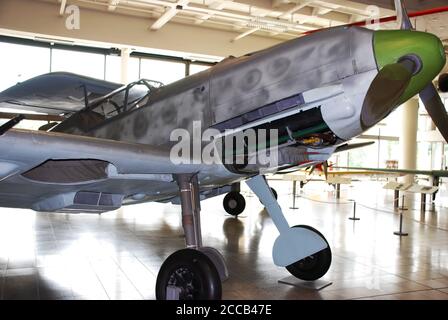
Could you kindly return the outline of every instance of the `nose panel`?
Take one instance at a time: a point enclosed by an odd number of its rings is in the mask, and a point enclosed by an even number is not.
[[[374,49],[378,67],[380,70],[387,65],[396,63],[403,57],[409,55],[416,55],[421,59],[422,65],[422,69],[411,80],[405,92],[401,97],[397,104],[401,104],[420,92],[423,88],[437,76],[446,63],[446,59],[443,45],[439,38],[432,34],[421,32],[405,30],[389,30],[387,31],[376,31],[374,35]]]

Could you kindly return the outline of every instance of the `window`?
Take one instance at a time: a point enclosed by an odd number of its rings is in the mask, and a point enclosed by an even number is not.
[[[192,75],[201,72],[210,68],[210,66],[203,65],[197,64],[192,64],[194,63],[190,64],[190,75]]]
[[[166,85],[181,79],[185,77],[185,73],[186,67],[184,63],[178,62],[167,61],[152,59],[145,59],[141,58],[141,69],[140,78],[152,80],[159,81]]]
[[[122,83],[121,78],[121,56],[106,56],[106,76],[105,80],[117,83]],[[140,76],[139,75],[139,71],[140,67],[138,58],[130,58],[128,68],[128,81],[131,82],[139,80]]]
[[[379,167],[379,163],[378,145],[377,141],[373,140],[369,141],[374,141],[377,143],[364,147],[351,150],[348,152],[349,156],[348,163],[350,167]],[[364,139],[353,139],[350,143],[368,142],[369,140]]]
[[[70,72],[99,79],[104,79],[104,62],[105,56],[101,54],[88,53],[57,49],[53,49],[52,56],[52,72],[64,71],[65,72]]]
[[[417,145],[417,168],[420,170],[431,170],[432,149],[432,145],[431,142],[418,142]]]
[[[50,49],[37,47],[4,43],[0,43],[0,92],[20,82],[22,82],[36,76],[50,72]]]

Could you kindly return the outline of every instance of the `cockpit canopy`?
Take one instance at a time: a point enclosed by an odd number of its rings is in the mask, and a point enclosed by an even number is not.
[[[84,109],[86,110],[95,112],[106,119],[113,117],[123,112],[129,111],[146,105],[152,92],[164,85],[156,81],[142,79],[126,86],[114,91],[107,95],[89,103],[89,106]]]

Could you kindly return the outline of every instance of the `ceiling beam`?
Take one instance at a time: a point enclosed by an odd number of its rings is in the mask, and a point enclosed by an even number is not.
[[[291,16],[296,12],[307,6],[316,0],[306,0],[287,11],[278,17],[281,18],[287,18]]]
[[[217,1],[213,2],[208,6],[212,9],[219,10],[224,10],[228,3],[233,2],[233,0],[225,0],[223,1]],[[196,20],[195,22],[196,24],[200,24],[207,20],[213,16],[213,14],[205,14],[207,15],[203,15]]]
[[[109,0],[108,11],[115,11],[120,2],[120,0]]]
[[[231,40],[231,42],[235,42],[249,35],[254,33],[259,30],[261,29],[258,27],[254,28],[253,28],[237,36]]]
[[[230,42],[239,32],[217,28],[205,28],[190,24],[167,23],[159,32],[149,33],[148,18],[124,14],[112,14],[107,11],[107,2],[103,2],[103,10],[82,6],[83,27],[78,30],[68,30],[58,14],[60,3],[31,0],[0,0],[0,34],[36,39],[36,37],[56,39],[78,44],[98,46],[107,48],[114,47],[130,47],[145,52],[150,48],[155,51],[160,50],[174,51],[185,56],[201,54],[219,57],[225,57],[231,55],[237,56],[260,50],[277,44],[284,40],[255,34],[244,41]],[[195,11],[196,15],[204,15],[207,11]],[[237,19],[235,18],[233,23],[229,24],[229,28],[236,25]],[[249,20],[248,18],[243,21],[245,26]],[[120,10],[122,6],[125,2],[120,2]],[[98,29],[98,25],[104,26]]]
[[[63,16],[65,12],[67,1],[68,0],[57,0],[61,3],[59,13],[60,16]]]
[[[180,0],[176,3],[172,3],[174,4],[166,10],[159,18],[160,19],[156,20],[150,28],[152,30],[158,30],[164,26],[167,23],[176,15],[178,11],[182,10],[182,7],[188,4],[189,0]]]

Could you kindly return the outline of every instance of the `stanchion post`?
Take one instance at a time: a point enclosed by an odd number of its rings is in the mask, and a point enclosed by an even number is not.
[[[394,209],[400,208],[399,207],[399,191],[400,190],[396,189],[394,191]]]
[[[339,199],[340,199],[340,185],[338,182],[336,185],[336,198]]]
[[[425,212],[426,206],[426,195],[427,194],[423,193],[421,195],[421,211]]]
[[[403,213],[405,209],[404,204],[405,200],[405,196],[403,194],[402,197],[402,207],[400,211],[400,218],[399,227],[399,231],[394,232],[394,235],[401,236],[408,236],[408,233],[404,232],[403,231]]]
[[[357,217],[356,216],[356,202],[357,201],[353,200],[353,216],[348,218],[350,219],[348,220],[357,221],[361,219]]]
[[[292,194],[293,198],[293,202],[292,207],[289,208],[291,209],[298,209],[295,204],[296,204],[296,195],[297,181],[295,180],[293,180],[293,190]]]

